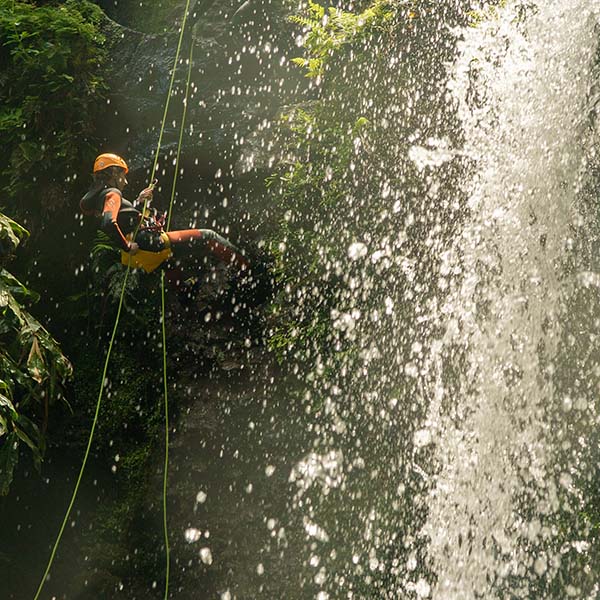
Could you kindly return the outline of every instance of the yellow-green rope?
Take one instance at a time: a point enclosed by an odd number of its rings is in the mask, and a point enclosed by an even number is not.
[[[75,501],[89,455],[94,434],[98,419],[108,368],[109,361],[117,331],[121,313],[126,285],[130,269],[129,266],[125,273],[118,306],[117,314],[109,344],[103,371],[101,384],[99,392],[94,416],[83,461],[79,473],[70,501],[57,537],[54,544],[49,561],[34,598],[34,600],[38,599],[46,580],[50,570],[58,547]]]
[[[179,134],[174,173],[166,227],[167,232],[170,227],[170,223],[175,194],[176,186],[179,173],[179,163],[187,112],[187,108],[188,102],[192,68],[193,56],[193,35],[192,37],[188,61],[188,69],[182,117]]]
[[[168,596],[170,573],[170,550],[167,519],[167,489],[169,458],[169,425],[168,402],[167,367],[166,340],[165,318],[166,314],[165,307],[165,298],[164,269],[161,273],[161,300],[162,316],[161,321],[163,352],[163,374],[164,396],[165,436],[165,448],[163,478],[163,525],[165,548],[166,563],[164,599],[167,600]]]
[[[190,0],[187,0],[186,4],[177,48],[168,91],[167,98],[164,109],[161,127],[152,169],[150,177],[150,183],[152,184],[156,172],[165,125],[171,96],[174,83],[174,80],[182,44],[183,36],[185,30],[188,12],[189,12]],[[144,203],[144,210],[147,206],[147,198]]]
[[[169,426],[167,368],[167,344],[165,324],[166,320],[164,270],[161,274],[161,303],[162,313],[161,317],[162,327],[163,363],[165,430],[165,451],[163,477],[163,522],[166,556],[166,571],[164,600],[167,600],[168,596],[170,569],[170,552],[167,519],[167,492],[169,457]],[[183,111],[180,128],[175,165],[166,229],[168,232],[173,207],[178,176],[180,156],[186,119],[193,59],[193,35],[190,48],[186,86]]]

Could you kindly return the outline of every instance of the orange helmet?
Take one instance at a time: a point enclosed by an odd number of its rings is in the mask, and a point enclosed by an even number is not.
[[[107,168],[112,166],[116,166],[124,169],[125,173],[128,173],[128,167],[124,159],[117,155],[112,153],[103,153],[96,158],[94,163],[93,172],[96,173]]]

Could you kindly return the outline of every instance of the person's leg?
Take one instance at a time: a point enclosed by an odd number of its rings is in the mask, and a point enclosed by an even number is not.
[[[190,230],[171,231],[167,233],[172,250],[176,256],[180,254],[180,250],[186,250],[192,255],[196,249],[207,249],[212,253],[220,260],[226,263],[232,264],[239,268],[248,268],[249,262],[237,248],[229,241],[212,230],[202,229],[192,229]]]

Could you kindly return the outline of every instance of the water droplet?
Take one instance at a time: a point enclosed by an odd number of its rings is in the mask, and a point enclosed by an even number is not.
[[[212,554],[210,548],[206,547],[203,547],[200,551],[200,557],[201,561],[205,564],[210,565],[212,564],[213,560]]]
[[[537,557],[534,563],[534,569],[537,575],[541,576],[546,572],[547,568],[547,561],[545,557]]]
[[[421,578],[417,582],[415,588],[417,595],[421,598],[427,598],[430,593],[430,587],[429,583],[425,580]]]
[[[355,242],[348,247],[347,253],[349,258],[354,261],[358,260],[365,257],[369,251],[365,243],[359,242]]]
[[[202,532],[199,530],[195,528],[189,528],[185,530],[184,534],[185,540],[189,543],[193,543],[197,541],[201,538]]]
[[[417,447],[422,447],[426,446],[430,444],[432,440],[431,432],[427,429],[422,429],[415,432],[414,437],[414,442]]]

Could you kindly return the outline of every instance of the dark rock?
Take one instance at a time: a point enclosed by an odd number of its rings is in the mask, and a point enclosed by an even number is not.
[[[231,173],[250,135],[260,124],[273,118],[283,104],[289,103],[303,83],[302,74],[287,63],[294,40],[294,26],[287,19],[289,12],[284,3],[274,7],[269,0],[254,0],[243,3],[233,0],[217,3],[209,0],[195,5],[188,20],[161,145],[161,168],[169,168],[177,146],[184,99],[190,43],[193,37],[194,51],[191,85],[181,159],[187,176],[211,176],[218,170]],[[107,148],[124,154],[129,158],[133,170],[149,168],[153,162],[179,37],[178,32],[159,35],[142,33],[121,25],[107,18],[103,26],[112,58],[110,81],[110,102],[103,127]]]

